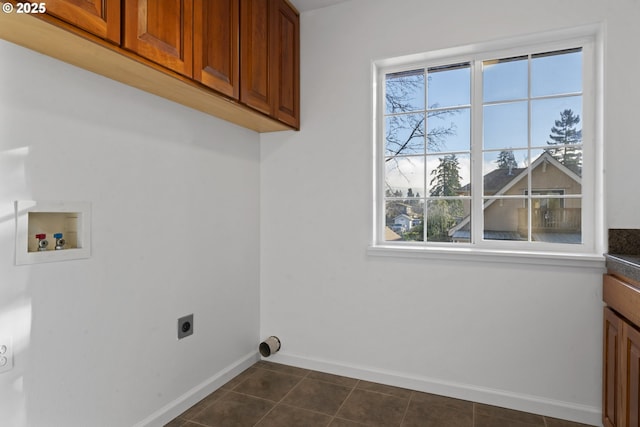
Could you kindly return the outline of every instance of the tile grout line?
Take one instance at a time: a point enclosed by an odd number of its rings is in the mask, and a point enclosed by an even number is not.
[[[475,427],[476,423],[476,404],[474,401],[472,404],[472,427]]]
[[[406,418],[410,405],[415,393],[414,391],[411,391],[410,395],[401,420],[399,426],[401,427],[403,424]]]
[[[224,389],[221,387],[211,393],[183,412],[177,417],[185,422],[193,422],[195,423],[194,419],[200,414],[210,407],[217,403],[223,398],[229,394],[233,390],[229,389]],[[191,417],[187,418],[180,417],[185,413],[191,410],[196,406],[213,394],[221,391],[221,395],[218,398],[204,406],[197,411],[193,413]]]
[[[349,398],[357,387],[357,386],[360,382],[361,381],[357,378],[355,383],[351,388],[351,389],[348,394],[340,405],[337,409],[327,425],[328,426],[329,426],[337,419],[345,419],[343,418],[338,418],[337,416],[340,411]],[[331,383],[330,384],[337,385],[339,384]],[[322,381],[325,382],[327,381]]]
[[[273,405],[253,426],[257,426],[263,421],[278,407],[282,408],[287,407],[298,409],[329,417],[325,427],[331,426],[337,419],[358,424],[358,422],[338,415],[356,390],[396,398],[401,397],[385,390],[373,390],[366,388],[370,382],[354,378],[355,382],[351,386],[323,378],[313,378],[314,370],[306,369],[302,372],[291,373],[276,369],[268,364],[254,364],[249,369],[254,368],[255,370],[247,375],[246,370],[239,374],[245,377],[231,388],[226,387],[228,383],[234,380],[237,376],[233,378],[174,419],[182,426],[191,423],[196,427],[212,427],[207,421],[201,422],[195,421],[196,417],[207,409],[217,404],[226,397],[232,394],[249,397],[271,403]],[[286,403],[285,399],[301,386],[305,380],[342,387],[350,391],[333,414],[309,409]],[[236,391],[243,383],[257,375],[261,371],[271,372],[297,378],[297,382],[277,401]],[[407,415],[412,403],[420,393],[416,390],[406,389],[410,392],[399,426],[403,425],[408,422]],[[221,393],[215,400],[205,405],[189,417],[183,418],[183,413],[189,411],[214,393]],[[472,401],[472,418],[471,427],[477,427],[480,422],[479,415],[480,403]],[[548,422],[553,418],[540,415],[543,422],[540,427],[548,427],[553,424]],[[501,417],[497,417],[503,420],[509,420]],[[596,427],[585,425],[585,427]]]
[[[194,424],[198,426],[207,427],[211,427],[211,426],[207,424],[203,424],[199,422],[190,420],[186,420],[185,422],[180,425],[183,426],[187,423]]]
[[[254,424],[254,427],[256,426],[270,414],[274,409],[280,405],[283,401],[293,390],[297,388],[304,379],[309,375],[310,371],[308,369],[304,376],[299,376],[299,380],[280,400],[276,402],[270,410]],[[269,371],[292,376],[297,376],[267,369],[264,369]]]
[[[356,389],[361,380],[357,379],[356,378],[356,382],[351,389],[351,390],[344,400],[338,408],[335,413],[332,419],[332,423],[336,418],[340,411]]]
[[[398,398],[402,398],[402,397],[392,393],[382,392],[384,391],[375,390],[364,388],[360,388],[360,390],[371,393],[379,394],[384,396],[388,396]],[[415,390],[408,389],[400,387],[391,386],[386,384],[379,383],[375,383],[381,385],[388,387],[405,390],[409,391],[411,393],[415,391]]]
[[[181,425],[188,423],[193,423],[201,426],[210,427],[194,420],[200,414],[220,401],[226,396],[230,394],[236,388],[245,381],[255,375],[256,371],[247,375],[247,377],[233,387],[229,388],[225,387],[228,383],[239,376],[244,374],[255,365],[253,365],[248,368],[225,383],[217,389],[180,414],[179,416],[175,418],[181,420]],[[197,411],[190,417],[182,417],[183,414],[191,410],[213,394],[219,392],[222,394],[217,399],[204,406]],[[238,394],[243,394],[239,393],[235,393]]]

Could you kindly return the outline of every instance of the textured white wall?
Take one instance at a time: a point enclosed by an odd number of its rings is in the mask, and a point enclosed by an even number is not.
[[[0,40],[0,336],[12,335],[15,343],[15,369],[0,375],[0,424],[19,427],[132,426],[256,350],[259,329],[259,135]],[[92,202],[93,253],[91,259],[15,267],[13,200],[59,200]],[[176,335],[178,316],[195,313],[195,335],[177,342]]]
[[[261,135],[261,335],[277,334],[284,342],[276,360],[376,376],[403,384],[596,424],[600,424],[601,386],[601,270],[473,262],[467,264],[446,261],[371,257],[365,253],[371,237],[371,64],[373,60],[598,23],[605,25],[605,75],[606,227],[640,227],[640,199],[633,188],[640,151],[634,139],[640,91],[633,83],[640,70],[640,60],[628,51],[640,37],[640,1],[573,0],[528,2],[455,0],[446,2],[355,0],[301,15],[302,128],[301,132]]]

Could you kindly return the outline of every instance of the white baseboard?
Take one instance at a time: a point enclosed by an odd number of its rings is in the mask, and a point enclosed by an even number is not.
[[[134,425],[134,427],[159,427],[163,426],[194,405],[208,395],[257,362],[260,358],[258,352],[252,352],[212,376],[147,417]]]
[[[349,365],[334,361],[316,359],[287,353],[280,352],[268,358],[269,361],[344,376],[435,394],[522,411],[597,426],[602,426],[600,407],[590,406],[550,399],[538,396],[528,395],[467,384],[410,375],[405,373],[385,371],[369,367]]]

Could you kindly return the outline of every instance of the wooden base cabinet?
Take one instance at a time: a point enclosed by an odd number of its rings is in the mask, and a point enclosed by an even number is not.
[[[615,314],[610,308],[604,308],[604,321],[603,336],[604,340],[603,365],[603,423],[604,427],[614,427],[619,425],[618,421],[620,386],[619,381],[621,377],[620,370],[620,356],[622,319]]]
[[[622,334],[622,354],[621,375],[622,379],[621,388],[621,425],[625,427],[640,427],[640,333],[636,328],[623,321]]]
[[[620,309],[624,312],[631,308],[626,303],[633,300],[632,294],[625,295],[620,292],[640,292],[616,278],[605,276],[605,301],[611,306],[604,309],[603,382],[603,426],[608,427],[640,427],[640,330],[625,317],[612,309],[611,304],[622,303]]]

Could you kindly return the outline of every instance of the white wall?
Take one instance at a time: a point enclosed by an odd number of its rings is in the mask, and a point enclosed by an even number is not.
[[[298,132],[261,135],[261,336],[279,335],[284,347],[274,360],[355,375],[594,424],[600,424],[601,388],[601,270],[473,262],[468,263],[372,257],[365,252],[371,238],[371,64],[373,60],[596,23],[605,25],[605,75],[606,227],[640,227],[640,201],[630,183],[638,182],[636,162],[640,151],[635,139],[640,90],[634,83],[640,71],[640,59],[631,53],[640,38],[640,3],[636,0],[545,0],[524,3],[505,0],[419,1],[354,0],[301,15],[302,130]]]
[[[15,369],[0,375],[0,424],[19,427],[158,425],[165,418],[231,367],[255,357],[259,330],[259,135],[0,40],[0,336],[13,336],[15,347]],[[13,201],[18,200],[91,201],[93,250],[91,259],[15,267]],[[194,312],[194,335],[177,342],[177,317]]]

